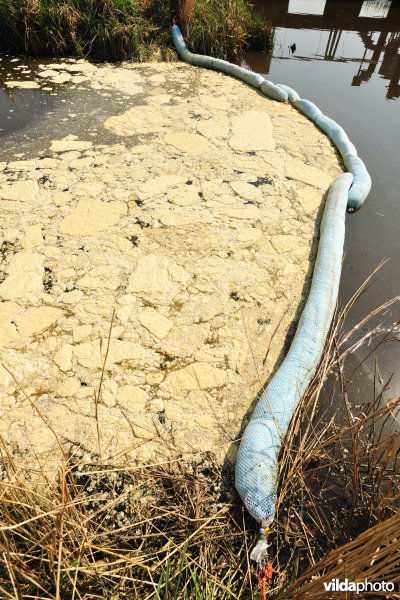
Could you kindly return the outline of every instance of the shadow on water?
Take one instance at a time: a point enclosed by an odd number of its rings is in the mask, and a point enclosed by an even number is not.
[[[337,121],[345,128],[371,173],[373,184],[371,192],[362,210],[347,216],[345,250],[340,297],[341,304],[346,303],[382,260],[389,259],[376,276],[377,280],[360,299],[349,316],[349,327],[361,320],[363,316],[390,298],[400,295],[400,235],[400,195],[398,183],[400,134],[400,1],[394,0],[258,0],[254,8],[272,22],[274,34],[273,48],[270,52],[246,53],[243,62],[275,83],[285,83],[298,91],[301,97],[314,101],[324,113]],[[377,356],[383,378],[395,372],[389,392],[393,395],[400,395],[400,376],[396,346],[382,345]],[[354,393],[353,403],[368,392],[373,369],[372,360],[362,366],[364,375]],[[398,320],[397,309],[392,308],[392,321]],[[361,362],[361,350],[356,352],[355,361]]]

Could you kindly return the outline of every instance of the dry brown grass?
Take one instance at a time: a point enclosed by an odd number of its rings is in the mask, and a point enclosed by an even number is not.
[[[388,581],[398,585],[394,588],[397,590],[400,579],[400,543],[398,538],[400,529],[400,514],[396,513],[391,517],[359,534],[355,539],[330,552],[298,578],[294,585],[286,589],[285,596],[287,600],[299,598],[299,587],[303,599],[314,600],[321,598],[323,591],[322,582],[336,578],[342,581],[346,578],[350,581],[358,581],[366,579],[371,582]],[[364,592],[363,597],[378,597],[377,591],[369,594]],[[399,598],[397,591],[392,596],[388,594],[380,594],[385,597]],[[341,593],[330,597],[341,597]]]
[[[384,345],[399,343],[399,298],[395,298],[371,312],[349,331],[346,324],[350,308],[370,284],[370,279],[337,317],[326,346],[323,359],[291,426],[281,458],[279,493],[276,522],[272,536],[273,552],[279,569],[274,583],[276,590],[286,589],[284,598],[314,598],[327,597],[323,590],[323,581],[329,582],[332,578],[344,579],[344,572],[350,580],[362,579],[400,581],[400,539],[394,534],[399,525],[400,475],[399,467],[400,439],[399,423],[400,397],[390,397],[391,376],[383,381],[378,368],[378,356]],[[359,404],[351,406],[358,394],[357,389],[360,384],[364,386]],[[370,377],[371,384],[365,385],[365,377]]]
[[[248,554],[257,532],[233,490],[231,469],[218,467],[210,455],[184,456],[168,463],[138,467],[131,464],[109,464],[95,456],[87,457],[78,448],[61,462],[57,477],[49,477],[44,464],[33,474],[1,444],[2,470],[0,481],[0,597],[7,599],[43,598],[54,599],[125,598],[177,600],[216,600],[257,598],[254,566],[249,564]],[[398,298],[370,314],[355,330],[346,331],[347,310],[338,314],[322,363],[291,426],[281,458],[280,482],[277,518],[271,533],[271,560],[276,571],[268,596],[288,599],[327,598],[321,582],[339,578],[400,581],[400,546],[398,505],[400,490],[398,467],[399,439],[397,420],[400,399],[388,399],[390,381],[382,381],[373,358],[381,344],[398,343],[398,322],[392,320],[399,305]],[[361,364],[373,374],[368,397],[356,411],[350,404],[351,387],[357,385]],[[356,361],[356,351],[362,353]]]
[[[94,456],[92,464],[76,458],[60,468],[56,483],[47,480],[44,472],[39,486],[32,483],[11,457],[4,454],[3,459],[8,468],[1,484],[0,590],[4,598],[96,598],[100,597],[131,598],[191,598],[196,586],[209,588],[209,598],[238,598],[240,590],[247,584],[242,579],[242,569],[235,571],[239,560],[246,562],[245,534],[241,511],[233,506],[221,485],[222,473],[207,456],[183,465],[179,462],[140,468],[119,467],[101,464]],[[230,593],[229,586],[237,590]]]
[[[181,11],[181,17],[183,21],[189,23],[192,19],[194,15],[196,7],[196,0],[185,0],[182,2]]]

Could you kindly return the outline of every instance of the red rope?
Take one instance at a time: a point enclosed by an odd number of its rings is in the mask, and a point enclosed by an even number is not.
[[[258,572],[258,584],[260,592],[260,600],[267,600],[267,589],[269,582],[272,578],[273,574],[273,568],[271,563],[267,563],[266,567],[265,567]]]

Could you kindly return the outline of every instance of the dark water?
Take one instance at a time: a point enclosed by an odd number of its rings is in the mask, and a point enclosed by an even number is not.
[[[51,112],[57,104],[55,96],[50,94],[49,90],[37,89],[22,89],[18,88],[8,89],[5,86],[5,81],[10,80],[33,80],[32,75],[37,68],[36,64],[32,65],[32,61],[27,61],[25,58],[11,57],[4,55],[0,57],[0,140],[8,134],[22,129],[31,123],[35,122],[47,113]]]
[[[370,195],[362,209],[356,213],[347,215],[345,255],[342,275],[341,302],[345,303],[382,260],[389,259],[376,276],[377,281],[366,291],[350,313],[349,324],[358,322],[361,317],[387,300],[400,294],[400,36],[400,2],[384,0],[371,1],[315,0],[261,0],[256,7],[272,22],[275,34],[272,52],[246,55],[245,60],[251,68],[265,75],[274,83],[285,83],[298,91],[301,97],[314,101],[324,113],[336,120],[344,127],[371,173],[373,184]],[[381,347],[377,355],[383,377],[395,373],[390,395],[400,395],[399,349],[392,342]],[[364,382],[372,377],[370,360],[364,366]],[[389,320],[399,319],[398,309],[392,308]],[[363,348],[356,353],[358,359],[362,359],[368,349]],[[362,384],[358,393],[363,393]]]
[[[65,84],[55,84],[50,77],[39,76],[43,70],[52,69],[52,64],[76,62],[74,59],[41,59],[0,55],[0,162],[15,159],[19,157],[32,158],[47,152],[52,140],[59,139],[71,134],[75,135],[82,139],[92,139],[94,143],[116,143],[115,136],[103,128],[102,124],[107,117],[120,111],[125,107],[130,107],[133,98],[117,91],[104,89],[96,90],[91,88],[90,83],[76,84],[69,82]],[[11,88],[6,86],[8,81],[33,82],[37,85],[37,89]]]

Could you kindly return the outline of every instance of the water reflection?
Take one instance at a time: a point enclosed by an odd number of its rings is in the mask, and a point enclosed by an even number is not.
[[[274,33],[274,46],[272,52],[261,55],[248,55],[245,60],[254,70],[268,74],[271,68],[271,63],[275,58],[281,61],[290,59],[303,60],[321,60],[335,62],[345,62],[359,64],[349,84],[358,87],[369,82],[374,74],[389,82],[386,88],[386,98],[391,100],[400,98],[400,4],[391,0],[367,0],[363,2],[356,0],[271,0],[267,3],[261,3],[256,7],[273,23]]]
[[[376,40],[374,39],[375,33],[368,33],[360,32],[361,38],[365,46],[365,52],[360,64],[357,74],[353,77],[352,86],[358,86],[369,81],[379,65],[378,73],[385,79],[389,81],[386,97],[390,99],[400,98],[400,33],[392,33],[380,32]],[[371,56],[367,61],[365,57],[368,51],[372,52]],[[382,61],[380,58],[383,53]]]

